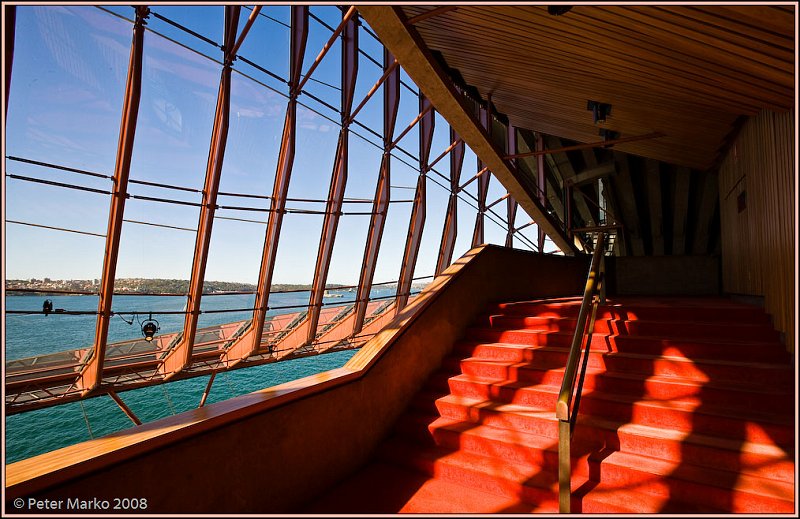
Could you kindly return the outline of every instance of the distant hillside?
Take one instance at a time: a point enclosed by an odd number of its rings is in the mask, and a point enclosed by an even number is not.
[[[68,291],[97,293],[99,289],[99,279],[89,280],[53,280],[49,278],[39,279],[32,278],[27,280],[6,280],[6,289],[9,295],[17,295],[27,293],[48,294]],[[189,280],[167,279],[119,278],[115,280],[115,293],[133,293],[180,294],[187,293],[189,289]],[[234,282],[216,281],[204,281],[203,293],[237,292],[255,292],[256,284]],[[277,292],[301,290],[310,290],[311,284],[274,284],[271,292]],[[333,289],[339,288],[344,285],[329,284],[326,288]],[[10,291],[13,289],[21,289],[25,292]]]

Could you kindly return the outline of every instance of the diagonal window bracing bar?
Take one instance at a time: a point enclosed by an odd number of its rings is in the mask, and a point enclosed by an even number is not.
[[[547,187],[545,171],[544,154],[537,155],[537,181],[540,204],[544,207],[546,207],[547,192]],[[541,226],[538,226],[538,244],[539,250],[542,254],[544,250],[545,233],[544,230]],[[536,150],[544,150],[544,142],[542,134],[538,133],[536,137]]]
[[[484,162],[520,205],[544,230],[565,254],[571,255],[577,252],[575,245],[567,238],[560,223],[548,213],[535,194],[537,190],[532,178],[525,175],[504,158],[505,154],[496,147],[467,107],[463,96],[459,95],[449,76],[443,71],[413,27],[409,27],[401,7],[385,5],[359,5],[359,11],[382,42],[393,54],[404,69],[463,140]]]
[[[453,149],[450,155],[450,194],[446,211],[443,232],[436,266],[435,275],[439,275],[451,264],[457,233],[457,208],[459,185],[465,151],[465,147],[464,143],[452,128],[450,128],[450,138],[456,145]]]
[[[507,220],[508,226],[505,244],[505,246],[510,248],[513,247],[514,225],[518,204],[508,192],[507,203]],[[516,133],[516,129],[510,122],[507,127],[508,128],[507,139],[507,150],[512,154],[517,152]]]
[[[84,395],[101,385],[109,323],[111,317],[112,299],[121,233],[128,182],[141,93],[142,69],[144,42],[144,26],[149,10],[146,6],[137,6],[131,48],[115,166],[114,179],[114,188],[111,198],[99,297],[94,343],[91,357],[83,368],[77,382],[78,388]]]
[[[276,260],[282,222],[285,213],[289,185],[294,162],[296,141],[296,126],[298,86],[300,82],[304,56],[308,38],[309,20],[308,6],[291,6],[291,24],[289,96],[273,188],[260,268],[252,323],[248,331],[227,348],[221,359],[223,364],[229,367],[256,353],[261,343]]]
[[[157,371],[167,380],[191,365],[193,347],[200,310],[201,300],[215,211],[219,184],[227,139],[229,118],[232,63],[235,56],[230,52],[234,49],[241,6],[225,6],[224,61],[218,93],[215,118],[211,140],[196,240],[187,303],[187,311],[181,340],[164,357]]]
[[[348,19],[342,32],[343,43],[342,54],[342,88],[341,119],[342,123],[331,180],[319,248],[312,285],[308,310],[306,343],[310,344],[315,340],[327,278],[332,256],[347,181],[349,128],[358,68],[358,27],[357,14]]]
[[[491,170],[487,170],[485,174],[480,175],[476,178],[478,182],[477,193],[478,207],[472,241],[472,248],[476,247],[484,243],[484,231],[485,213],[487,209],[486,202],[491,174]],[[491,136],[492,122],[488,108],[480,107],[480,121],[491,141]],[[477,161],[478,171],[483,171],[488,167],[478,156]]]
[[[316,69],[339,36],[350,23],[350,21],[356,13],[356,6],[351,6],[343,17],[342,20],[322,49],[306,73],[298,83],[295,89],[297,93],[301,92],[305,83],[309,80]]]
[[[420,173],[418,178],[406,242],[397,288],[395,312],[400,313],[407,303],[409,295],[414,271],[421,243],[422,233],[426,216],[426,186],[428,163],[434,130],[435,114],[431,102],[420,91],[419,98],[420,115],[419,124],[420,137],[419,141],[420,151],[419,155]]]
[[[383,105],[384,115],[383,144],[384,150],[373,205],[372,213],[362,266],[354,312],[355,318],[352,335],[356,335],[362,330],[375,272],[382,237],[390,201],[390,184],[391,148],[398,111],[400,98],[400,71],[394,58],[388,51],[384,49],[384,98]]]

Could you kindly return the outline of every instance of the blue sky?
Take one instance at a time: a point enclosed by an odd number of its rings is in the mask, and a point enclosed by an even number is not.
[[[16,42],[6,133],[6,154],[111,175],[113,172],[131,37],[131,23],[91,6],[18,6]],[[202,190],[221,66],[198,52],[219,60],[222,51],[151,16],[147,27],[179,42],[175,43],[150,31],[146,32],[142,96],[130,178]],[[286,105],[286,86],[240,60],[233,65],[238,72],[233,74],[230,127],[219,191],[271,195]],[[11,279],[37,277],[88,279],[101,277],[104,238],[6,223],[6,277]],[[5,179],[6,219],[105,234],[107,224],[109,196]],[[195,233],[127,222],[123,226],[117,277],[189,278]],[[326,198],[339,130],[337,114],[306,96],[299,97],[308,107],[299,109],[297,149],[289,197]],[[266,221],[266,213],[219,209],[213,230],[206,279],[252,282],[257,278],[266,225],[241,220]],[[313,275],[323,215],[286,214],[275,273],[274,283],[309,283]],[[238,53],[281,77],[288,75],[289,7],[266,6]],[[344,215],[341,219],[328,282],[357,284],[369,220],[368,215]],[[373,198],[381,155],[377,138],[355,125],[350,140],[350,160],[346,198]],[[415,276],[433,275],[447,201],[446,180],[433,176],[428,181],[427,221]],[[412,204],[396,203],[390,207],[375,282],[397,280]],[[198,219],[198,207],[128,199],[125,219],[195,229]],[[223,6],[156,6],[151,9],[219,43],[222,39]],[[340,100],[340,45],[337,41],[314,74],[305,89],[336,107]],[[112,182],[7,160],[6,172],[108,190]],[[418,172],[406,164],[416,165],[416,160],[399,153],[392,170],[392,200],[412,200]],[[476,211],[465,202],[459,202],[459,232],[454,259],[468,250]],[[361,55],[354,106],[358,104],[383,71]],[[200,202],[200,194],[131,184],[131,194]],[[304,72],[330,36],[330,30],[311,19]],[[382,91],[378,92],[358,115],[359,122],[376,129],[382,128]],[[417,96],[403,87],[396,134],[406,127],[418,112]],[[431,160],[450,144],[446,122],[438,115]],[[312,7],[313,13],[335,28],[342,15],[334,6]],[[219,205],[266,207],[267,201],[220,195]],[[360,47],[381,62],[381,45],[361,30]],[[486,242],[503,243],[506,231],[487,219]],[[462,182],[477,172],[477,158],[468,150],[464,163]],[[400,144],[415,156],[418,152],[418,133],[415,127]],[[502,196],[506,191],[492,178],[488,203]],[[288,208],[322,210],[325,204],[289,202]],[[343,211],[368,212],[372,204],[349,203]],[[113,6],[112,10],[130,19],[134,15],[131,6]],[[447,176],[449,162],[445,159],[435,168]],[[528,217],[519,210],[516,225],[526,224]],[[243,7],[239,26],[243,26],[250,11]],[[498,214],[505,215],[505,203],[495,206]],[[412,81],[403,73],[404,82],[415,88]],[[535,226],[524,234],[534,237]]]

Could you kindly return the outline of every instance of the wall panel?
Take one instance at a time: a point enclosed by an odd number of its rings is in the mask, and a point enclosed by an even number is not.
[[[772,316],[775,327],[785,335],[787,349],[794,352],[795,340],[795,236],[796,220],[795,187],[794,112],[774,113],[765,111],[747,121],[744,125],[721,165],[719,179],[722,246],[723,290],[728,293],[763,296],[765,308]]]

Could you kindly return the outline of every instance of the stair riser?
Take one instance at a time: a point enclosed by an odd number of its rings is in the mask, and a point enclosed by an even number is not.
[[[650,337],[616,336],[593,334],[590,350],[596,352],[615,352],[659,356],[671,356],[693,360],[700,359],[783,364],[789,366],[789,358],[787,352],[774,343],[765,343],[760,337],[757,342],[704,342],[700,340],[670,338],[658,339]],[[521,330],[494,330],[487,328],[477,328],[471,330],[467,336],[472,340],[488,344],[499,343],[526,346],[544,346],[568,350],[571,346],[572,335],[560,333],[543,333]],[[512,360],[516,359],[525,360],[524,353],[483,351],[479,349],[471,355]],[[473,344],[458,344],[456,351],[460,353],[469,352]],[[713,338],[714,341],[724,341],[724,339]],[[702,338],[707,341],[712,338]]]
[[[769,324],[723,323],[674,322],[670,321],[628,321],[613,319],[598,319],[593,328],[593,334],[610,335],[693,338],[711,340],[760,341],[775,341],[780,339],[778,334]],[[498,331],[511,330],[520,330],[554,332],[574,334],[577,319],[566,319],[531,317],[490,316],[487,321],[490,328]]]
[[[697,362],[668,358],[646,358],[634,357],[616,353],[601,353],[594,348],[590,353],[588,363],[589,367],[622,373],[669,376],[693,379],[703,383],[712,380],[723,382],[734,382],[738,384],[753,384],[771,387],[791,388],[794,384],[792,371],[788,366],[774,365],[750,365],[724,364],[709,362]],[[489,345],[479,345],[471,348],[473,356],[513,362],[526,362],[549,367],[565,367],[568,355],[567,351],[531,348],[523,349],[493,347]]]
[[[581,412],[590,413],[597,412],[599,416],[607,416],[614,419],[624,420],[631,416],[631,404],[624,402],[615,402],[597,397],[593,397],[591,391],[595,390],[605,393],[627,395],[641,395],[642,399],[649,398],[660,400],[685,397],[693,397],[701,400],[704,406],[721,410],[730,409],[740,412],[744,410],[751,410],[763,413],[776,413],[782,417],[794,406],[794,396],[787,394],[766,394],[751,392],[745,389],[739,390],[665,383],[648,381],[643,385],[632,384],[629,391],[625,391],[627,383],[614,378],[607,380],[602,377],[587,377],[582,395]],[[437,388],[446,387],[456,395],[485,400],[495,399],[502,403],[516,403],[535,406],[538,401],[545,407],[555,406],[555,391],[561,385],[545,385],[539,390],[529,387],[516,388],[499,386],[491,388],[492,381],[480,381],[452,380],[442,377]],[[597,401],[593,404],[586,404],[590,401]],[[601,406],[589,408],[588,405]]]
[[[793,441],[793,432],[790,427],[770,424],[761,424],[750,422],[743,423],[737,419],[703,414],[691,410],[650,406],[645,403],[638,402],[633,404],[585,396],[580,403],[580,413],[602,417],[606,419],[675,430],[710,435],[717,434],[728,438],[780,445],[790,445]]]
[[[631,405],[607,401],[597,412],[605,419],[695,433],[695,434],[712,435],[736,440],[780,446],[789,450],[794,443],[794,429],[790,426],[760,423],[675,409],[656,408],[639,403]],[[503,429],[517,430],[550,438],[557,438],[557,425],[551,416],[534,416],[500,412],[489,409],[480,409],[470,408],[445,401],[437,401],[435,407],[437,412],[442,416],[456,420],[469,421]],[[587,397],[581,407],[580,416],[588,416],[588,410],[597,405]]]
[[[792,513],[794,507],[789,493],[786,500],[720,487],[719,485],[735,487],[736,473],[730,473],[730,481],[714,481],[714,484],[703,484],[698,482],[685,480],[672,476],[654,476],[646,472],[607,463],[590,461],[587,472],[593,474],[608,486],[634,488],[640,492],[666,497],[688,504],[694,503],[724,510],[729,510],[733,513]]]
[[[737,472],[744,471],[751,474],[787,482],[794,481],[794,465],[789,461],[771,456],[739,451],[664,438],[654,438],[625,431],[615,431],[579,423],[575,429],[571,449],[572,457],[591,454],[605,448],[672,461],[691,460],[694,465]],[[558,466],[557,445],[557,427],[554,422],[548,432],[553,433],[542,444],[544,449],[515,441],[515,431],[507,429],[509,437],[501,439],[484,437],[469,431],[463,432],[445,427],[436,427],[431,417],[410,414],[403,417],[396,428],[399,433],[418,442],[505,460],[510,462],[528,465],[541,466],[545,469],[556,471]]]
[[[723,405],[734,401],[739,405],[755,406],[760,409],[765,397],[760,394],[732,388],[721,388],[648,379],[634,379],[592,373],[585,375],[583,388],[584,392],[595,391],[663,400],[686,397],[698,397],[707,405]],[[545,371],[510,365],[505,366],[494,363],[482,363],[469,360],[458,362],[445,361],[444,367],[451,373],[459,372],[470,376],[490,379],[515,381],[560,388],[563,378],[563,369]],[[793,402],[793,395],[781,394],[768,397],[777,408],[784,409]]]
[[[609,411],[602,417],[610,419],[620,418],[635,424],[666,428],[706,435],[714,435],[735,440],[781,446],[789,450],[794,443],[794,427],[740,420],[719,416],[714,416],[677,410],[656,409],[642,404],[627,405],[617,404],[617,408],[608,403],[601,411]],[[442,400],[438,400],[435,406],[440,415],[447,418],[478,423],[504,429],[516,430],[551,438],[557,438],[557,423],[552,416],[534,416],[500,412],[489,409],[479,409],[466,407]],[[587,416],[586,406],[581,405],[581,416]]]
[[[548,509],[554,514],[557,510],[557,476],[550,472],[543,472],[531,466],[530,480],[536,480],[536,484],[531,483],[525,484],[514,481],[496,477],[479,469],[469,468],[451,464],[446,460],[431,460],[419,457],[409,456],[390,450],[382,450],[378,457],[382,460],[397,464],[439,479],[497,495],[521,500]],[[658,500],[659,506],[650,508],[642,507],[640,503],[625,501],[622,494],[614,504],[596,500],[595,496],[590,494],[583,496],[573,496],[571,507],[574,512],[581,511],[585,513],[655,513],[660,511],[660,505],[666,500]],[[572,480],[572,489],[578,488],[586,482],[586,478],[576,470]]]
[[[482,409],[470,408],[444,401],[437,401],[436,406],[439,414],[444,417],[452,419],[477,423],[502,429],[516,430],[549,438],[557,438],[558,426],[555,417],[555,412],[548,413],[549,417],[524,415],[513,413],[505,413],[488,409]]]
[[[517,388],[505,387],[483,383],[451,379],[449,385],[453,395],[499,402],[555,409],[557,395],[552,392],[535,391],[529,388]]]
[[[774,363],[789,366],[789,355],[777,342],[771,343],[758,339],[747,342],[728,341],[718,338],[687,339],[626,336],[610,336],[596,333],[592,335],[591,350],[597,352],[637,353],[643,355],[669,356],[680,357],[692,360],[701,359],[711,359],[747,362]],[[520,362],[531,359],[527,350],[517,351],[511,345],[526,347],[544,346],[569,350],[572,344],[572,335],[566,333],[542,332],[527,330],[493,330],[489,328],[472,328],[468,333],[471,342],[459,342],[454,349],[454,354]],[[493,346],[498,342],[503,346]]]
[[[597,312],[597,319],[612,319],[665,321],[694,322],[726,322],[733,323],[766,324],[772,323],[770,316],[761,310],[745,308],[659,307],[642,307],[626,304],[624,309],[600,306]],[[530,305],[522,304],[498,305],[486,313],[490,315],[551,318],[577,318],[580,307],[579,303],[561,306],[536,304]],[[479,322],[485,322],[482,318]]]
[[[715,432],[737,439],[746,438],[746,434],[753,434],[757,438],[781,445],[792,444],[788,427],[765,424],[763,430],[754,423],[745,431],[740,421],[699,414],[697,409],[686,409],[657,407],[648,405],[644,402],[627,403],[594,396],[590,393],[586,393],[581,396],[580,414],[599,416],[606,419],[685,431],[692,431],[699,434]],[[447,382],[453,395],[530,406],[554,410],[557,396],[554,391],[542,391],[531,388],[516,388],[497,386],[482,382],[451,379]],[[773,409],[777,412],[785,411],[787,407],[781,401],[783,399],[766,399],[755,408],[762,412],[768,412]],[[734,409],[737,402],[727,404]],[[725,425],[729,426],[721,431]]]
[[[553,474],[545,474],[544,479],[550,482],[550,488],[543,488],[532,486],[522,485],[516,482],[496,477],[480,469],[463,467],[449,463],[447,459],[431,460],[423,457],[413,456],[406,456],[399,453],[384,449],[379,452],[380,459],[422,472],[427,475],[483,491],[506,497],[519,497],[529,503],[536,503],[546,501],[552,501],[554,497],[553,486],[557,481],[557,477]],[[535,476],[541,470],[531,466],[531,477]]]
[[[600,443],[613,450],[652,457],[657,459],[678,462],[691,459],[692,465],[735,472],[741,471],[750,474],[791,483],[794,479],[794,466],[791,461],[774,456],[764,455],[745,451],[741,452],[727,448],[716,447],[670,439],[654,438],[624,431],[615,431],[578,424],[573,437],[573,454],[580,454]]]
[[[557,451],[530,448],[513,442],[504,442],[492,440],[441,428],[422,428],[410,423],[398,429],[409,438],[413,438],[421,443],[472,453],[506,461],[538,467],[550,471],[557,471],[558,463]],[[557,440],[551,446],[557,447]]]

